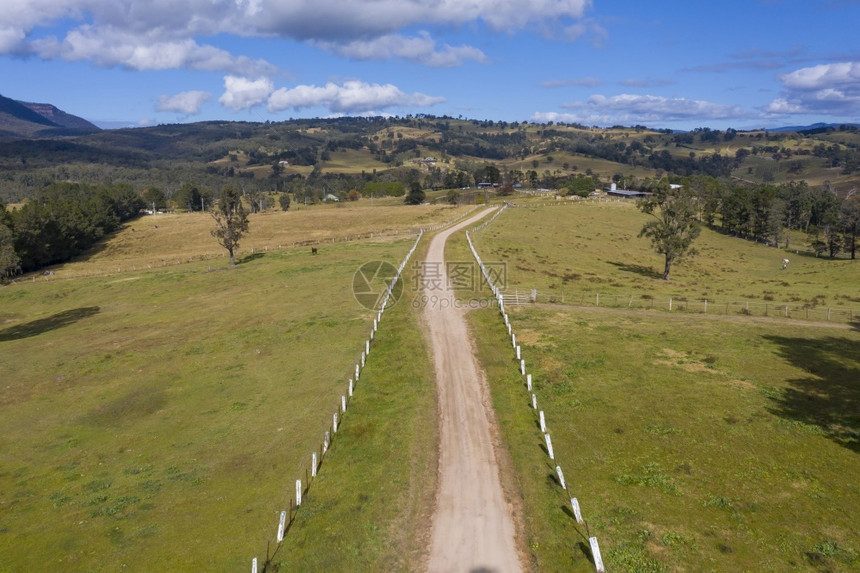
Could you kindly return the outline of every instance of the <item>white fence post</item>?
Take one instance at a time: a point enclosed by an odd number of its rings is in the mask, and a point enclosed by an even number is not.
[[[527,377],[527,388],[530,393],[532,390],[532,374],[528,374]]]
[[[552,445],[551,439],[548,433],[545,433],[544,435],[547,448],[549,457],[554,460],[554,453]]]
[[[521,369],[521,373],[522,375],[526,375],[525,359],[521,359],[520,362]]]
[[[540,427],[542,432],[545,433],[547,432],[545,418],[544,412],[542,409],[539,413],[539,415]]]
[[[574,514],[575,518],[578,523],[583,523],[582,514],[581,516],[581,511],[578,500],[574,497],[575,498],[571,498],[571,504]]]
[[[563,473],[559,465],[556,466],[556,471],[560,481],[562,488],[566,490],[566,484]]]
[[[312,458],[311,477],[316,477],[317,473],[318,463],[317,457],[317,453],[315,450],[312,454]]]
[[[343,414],[344,413],[346,412],[347,406],[346,396],[342,395],[341,400],[341,405]]]
[[[332,422],[333,428],[333,432],[336,433],[337,431],[338,418],[337,413],[334,413],[333,416],[333,424]]]
[[[284,533],[287,511],[282,511],[280,515],[279,523],[278,528],[277,538],[278,544],[282,542],[284,537]]]
[[[533,392],[531,396],[532,400],[532,403],[533,409],[537,409],[537,401],[536,396]]]
[[[297,507],[301,505],[302,499],[302,483],[301,479],[297,479],[299,480],[296,480],[296,505]]]
[[[518,344],[516,347],[516,359],[519,360],[521,359],[521,348]]]
[[[254,557],[252,560],[252,567],[251,569],[252,573],[257,573],[258,571],[257,561],[257,557]]]
[[[605,573],[605,571],[601,556],[600,551],[596,537],[590,537],[589,542],[591,547],[592,555],[594,560],[597,573]]]

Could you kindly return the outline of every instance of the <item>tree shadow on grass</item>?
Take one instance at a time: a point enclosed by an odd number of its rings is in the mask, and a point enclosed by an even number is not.
[[[609,261],[609,264],[617,267],[622,271],[635,273],[650,278],[662,280],[663,276],[660,272],[654,270],[653,268],[642,265],[629,264],[620,262]]]
[[[251,262],[255,260],[260,259],[264,257],[266,253],[262,252],[255,253],[249,254],[242,258],[237,260],[237,264],[242,264]]]
[[[860,345],[854,340],[847,338],[828,337],[824,338],[797,338],[769,335],[764,338],[779,345],[779,354],[793,365],[805,371],[809,376],[788,381],[789,385],[780,396],[773,398],[774,404],[769,410],[779,416],[813,432],[823,432],[828,438],[853,451],[860,453]]]
[[[93,316],[101,311],[99,306],[85,307],[64,311],[53,315],[49,317],[13,326],[4,330],[0,331],[0,342],[15,340],[36,336],[60,328],[67,326],[87,317]]]

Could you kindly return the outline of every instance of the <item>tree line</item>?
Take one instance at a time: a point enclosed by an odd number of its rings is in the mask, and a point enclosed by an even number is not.
[[[793,233],[803,233],[811,238],[811,246],[817,256],[826,255],[832,258],[845,251],[853,260],[856,256],[856,243],[860,214],[860,194],[852,192],[841,198],[828,182],[820,187],[810,187],[804,180],[778,184],[753,184],[701,176],[681,180],[689,186],[699,220],[726,233],[776,246],[791,247]]]
[[[9,210],[0,202],[0,277],[9,277],[22,272],[28,272],[50,265],[65,262],[89,249],[100,239],[117,228],[124,222],[138,215],[144,207],[144,200],[129,184],[103,185],[99,186],[74,183],[55,183],[39,191],[37,196],[17,209]]]

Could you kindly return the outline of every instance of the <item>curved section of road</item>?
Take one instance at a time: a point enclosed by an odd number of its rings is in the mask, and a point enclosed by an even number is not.
[[[476,360],[462,310],[454,308],[454,293],[446,288],[447,278],[444,251],[445,243],[450,235],[487,215],[491,210],[485,211],[435,236],[429,247],[425,269],[440,270],[442,289],[426,293],[435,297],[437,304],[428,304],[424,310],[435,367],[439,405],[440,440],[439,483],[433,520],[429,567],[431,572],[522,572],[518,555],[514,522],[511,509],[503,493],[494,443],[499,443],[493,433],[493,412],[485,378]]]

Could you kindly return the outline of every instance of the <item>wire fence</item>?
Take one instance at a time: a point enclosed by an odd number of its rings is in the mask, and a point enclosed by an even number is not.
[[[630,294],[542,290],[519,287],[509,287],[501,292],[503,299],[508,306],[536,303],[548,303],[597,307],[642,309],[699,314],[774,317],[826,322],[845,323],[852,323],[860,319],[860,308],[840,307],[814,305],[807,302],[791,302],[709,299],[696,299],[680,296],[660,296],[645,294]]]

